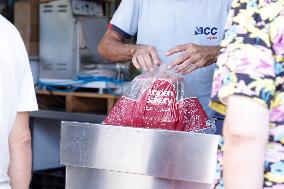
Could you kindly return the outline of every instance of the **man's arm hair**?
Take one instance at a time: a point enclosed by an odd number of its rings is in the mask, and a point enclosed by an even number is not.
[[[108,29],[98,46],[98,51],[101,56],[106,59],[112,62],[123,62],[130,61],[135,53],[137,49],[138,45],[124,43],[124,37],[120,34],[110,29]]]
[[[12,189],[28,189],[30,184],[31,176],[32,159],[31,146],[31,136],[29,126],[29,116],[27,112],[23,112],[21,113],[17,113],[15,121],[9,137],[10,162],[9,171],[8,173],[11,180]]]

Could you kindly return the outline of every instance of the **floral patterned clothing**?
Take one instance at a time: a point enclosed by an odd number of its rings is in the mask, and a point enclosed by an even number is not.
[[[246,96],[252,98],[257,102],[270,109],[270,133],[265,155],[264,172],[264,189],[284,189],[284,0],[234,0],[232,6],[227,23],[225,37],[222,43],[223,49],[217,63],[218,67],[215,72],[212,93],[212,100],[210,103],[210,107],[219,112],[225,114],[226,108],[223,99],[233,94]],[[222,178],[222,154],[218,154],[218,173],[217,177]],[[219,179],[215,187],[218,189],[224,188],[223,180]]]

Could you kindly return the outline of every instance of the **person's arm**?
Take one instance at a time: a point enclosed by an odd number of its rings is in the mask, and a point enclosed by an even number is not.
[[[139,69],[147,70],[152,68],[156,64],[161,64],[161,62],[157,54],[157,52],[155,48],[150,46],[145,45],[141,45],[129,44],[124,43],[124,37],[120,34],[110,29],[108,29],[105,35],[101,41],[98,47],[98,51],[101,56],[106,59],[107,59],[112,62],[121,62],[132,61],[135,67]]]
[[[176,53],[181,53],[177,59],[170,64],[169,69],[175,68],[175,72],[183,74],[188,74],[197,69],[203,67],[208,66],[216,62],[219,54],[220,48],[219,46],[203,46],[190,43],[191,44],[188,44],[180,45],[169,50],[165,55],[170,56]]]
[[[31,176],[32,157],[31,150],[31,138],[29,126],[29,116],[27,112],[17,113],[15,121],[9,137],[10,162],[9,171],[8,173],[11,180],[12,189],[28,189],[30,184]]]
[[[137,48],[137,46],[133,44],[125,44],[124,41],[124,37],[120,34],[110,29],[109,28],[99,44],[98,49],[99,54],[104,58],[109,60],[113,62],[123,62],[130,61],[132,58]]]
[[[255,101],[251,98],[233,95],[233,96],[228,97],[228,107],[224,127],[224,141],[225,139],[224,148],[224,157],[223,161],[224,165],[224,173],[225,189],[258,189],[262,188],[263,184],[264,154],[266,144],[268,140],[269,128],[269,110]]]

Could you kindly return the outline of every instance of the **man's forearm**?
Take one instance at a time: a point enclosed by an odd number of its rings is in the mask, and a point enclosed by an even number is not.
[[[104,52],[105,53],[100,53],[104,56],[102,57],[112,62],[126,62],[131,60],[135,51],[136,47],[136,45],[128,44],[120,44],[112,42],[106,44],[106,46],[102,47]]]
[[[11,180],[11,183],[12,189],[28,189],[31,179],[31,164],[32,160],[31,149],[31,140],[27,140],[27,141],[20,145],[12,147],[13,148],[10,152],[11,156],[11,160],[9,170],[9,176]]]
[[[108,30],[105,36],[100,43],[98,47],[98,51],[102,57],[112,62],[123,62],[130,61],[132,58],[137,49],[138,45],[131,44],[127,44],[123,43],[123,38],[116,33],[110,30]]]
[[[32,156],[31,147],[31,137],[29,129],[28,118],[28,114],[26,113],[18,113],[16,119],[16,121],[14,125],[9,138],[10,160],[9,172],[8,173],[11,180],[11,183],[12,189],[28,189],[29,187],[30,182],[31,178]]]

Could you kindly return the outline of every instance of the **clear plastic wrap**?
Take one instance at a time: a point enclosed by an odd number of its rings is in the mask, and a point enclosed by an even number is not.
[[[189,97],[185,94],[183,77],[169,70],[164,66],[160,66],[151,71],[146,72],[136,77],[130,85],[127,91],[119,100],[113,108],[103,123],[104,124],[118,126],[125,126],[147,128],[167,129],[168,130],[201,132],[202,130],[210,128],[208,118],[197,97]]]

